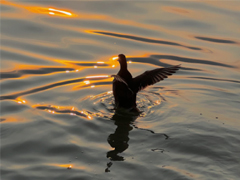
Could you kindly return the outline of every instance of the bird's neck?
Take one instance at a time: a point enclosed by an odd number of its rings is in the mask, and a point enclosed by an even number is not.
[[[122,62],[120,65],[121,69],[124,69],[122,70],[127,69],[127,62]]]

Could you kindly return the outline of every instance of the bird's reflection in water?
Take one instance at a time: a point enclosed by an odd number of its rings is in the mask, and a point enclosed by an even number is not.
[[[123,114],[121,111],[120,113],[116,111],[116,112],[112,118],[112,119],[117,127],[114,133],[109,135],[107,140],[111,147],[115,149],[108,152],[107,153],[107,158],[108,158],[112,161],[123,161],[124,159],[125,158],[117,154],[121,153],[127,149],[129,145],[128,143],[129,139],[129,133],[133,128],[132,124],[138,117],[138,115],[134,114]],[[105,172],[110,172],[109,168],[111,167],[112,163],[113,162],[109,162],[107,165],[107,167],[105,170]]]
[[[107,163],[107,167],[104,172],[110,172],[110,168],[113,164],[112,161],[124,161],[124,157],[123,157],[117,154],[124,152],[129,146],[128,141],[130,140],[129,136],[129,132],[134,128],[140,130],[148,131],[149,132],[153,134],[157,134],[159,135],[161,134],[164,138],[165,136],[165,140],[169,139],[168,135],[164,133],[156,133],[150,129],[140,128],[135,125],[134,122],[139,116],[139,112],[138,114],[132,114],[116,111],[112,118],[111,118],[115,123],[117,127],[114,133],[109,135],[107,140],[110,145],[110,146],[115,149],[107,152],[107,156],[111,161]]]

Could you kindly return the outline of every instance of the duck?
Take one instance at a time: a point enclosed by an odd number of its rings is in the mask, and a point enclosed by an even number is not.
[[[163,68],[157,68],[152,70],[146,71],[143,73],[133,78],[131,74],[128,69],[126,56],[123,54],[119,54],[118,57],[117,61],[119,61],[120,65],[120,69],[117,75],[112,75],[113,79],[113,84],[112,89],[115,102],[115,109],[123,109],[131,112],[135,112],[140,113],[140,111],[137,107],[136,99],[137,97],[137,93],[142,90],[149,86],[161,81],[170,76],[178,70],[180,69],[181,65],[169,66],[171,67]]]

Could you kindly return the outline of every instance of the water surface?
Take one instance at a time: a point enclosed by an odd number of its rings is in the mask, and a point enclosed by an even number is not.
[[[122,2],[96,1],[90,2],[68,1],[9,1],[1,0],[1,94],[0,98],[1,112],[1,177],[5,180],[69,179],[68,180],[89,179],[165,179],[234,180],[239,178],[240,157],[240,109],[240,61],[239,57],[240,39],[240,3],[236,1],[222,1],[217,3],[213,1],[191,2],[164,1],[160,2]],[[147,70],[181,64],[182,68],[177,73],[165,80],[140,92],[137,101],[138,107],[143,113],[139,116],[116,114],[113,109],[114,103],[110,75],[118,73],[119,66],[114,57],[123,52],[127,57],[129,70],[135,76]]]

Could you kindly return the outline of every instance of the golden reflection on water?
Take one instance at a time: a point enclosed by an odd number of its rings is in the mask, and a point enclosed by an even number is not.
[[[2,0],[1,3],[3,4],[10,5],[15,7],[22,8],[34,13],[47,14],[53,16],[71,17],[76,17],[77,15],[73,13],[68,10],[59,9],[55,8],[50,8],[38,7],[28,6],[21,4],[14,3],[4,0]]]
[[[2,0],[1,3],[4,4],[28,10],[29,11],[35,13],[46,14],[52,16],[70,17],[74,17],[79,16],[83,19],[95,19],[107,21],[113,23],[115,23],[129,25],[143,28],[145,26],[144,24],[129,20],[120,19],[112,17],[107,15],[97,14],[89,14],[85,13],[77,14],[73,13],[68,10],[59,9],[54,7],[47,7],[49,8],[42,7],[38,7],[28,6],[21,4],[17,3],[13,3],[5,0]],[[159,30],[159,26],[149,25],[156,29],[157,27]],[[166,32],[168,31],[166,30],[165,30]]]
[[[108,75],[98,75],[94,76],[86,76],[86,78],[107,78],[111,76]]]
[[[16,123],[25,122],[24,119],[21,119],[12,117],[9,117],[5,118],[0,118],[5,120],[1,121],[1,123]]]
[[[90,81],[86,80],[88,81],[84,81],[85,84],[90,84]]]
[[[71,17],[73,17],[78,16],[72,13],[67,10],[58,9],[54,8],[50,8],[36,7],[23,7],[26,9],[32,12],[36,13],[47,14],[53,16]]]
[[[27,103],[26,100],[19,98],[18,97],[15,101],[19,104],[26,104]]]
[[[14,67],[15,68],[8,70],[10,71],[2,71],[1,74],[7,76],[7,74],[9,74],[14,75],[14,79],[21,79],[25,78],[29,76],[35,76],[33,75],[42,76],[51,74],[64,73],[76,73],[84,69],[91,68],[115,68],[118,64],[110,58],[110,60],[105,62],[101,61],[93,62],[76,61],[72,61],[60,59],[55,59],[41,55],[36,54],[19,50],[18,51],[17,49],[18,53],[28,56],[32,56],[41,59],[45,59],[49,61],[53,61],[64,65],[66,66],[42,66],[38,65],[24,64],[12,63],[12,67]],[[111,77],[108,75],[94,75],[84,77],[88,79],[92,78],[96,79],[97,78],[106,78]],[[2,47],[3,50],[12,51],[10,52],[15,52],[15,48]],[[7,77],[2,77],[1,81],[2,80],[3,80],[10,77],[9,76]],[[84,84],[88,84],[90,83],[86,83]],[[98,66],[95,65],[97,64]]]
[[[92,120],[92,115],[88,112],[84,110],[78,110],[74,107],[61,106],[47,105],[42,105],[36,104],[38,105],[32,105],[32,108],[40,109],[52,114],[68,114],[72,116],[80,116],[85,118],[89,120]]]
[[[107,61],[100,61],[98,60],[97,62],[81,61],[73,61],[62,59],[52,59],[52,60],[61,64],[68,65],[66,66],[71,67],[75,69],[75,71],[79,71],[80,69],[77,67],[82,67],[83,69],[90,68],[112,68],[116,67],[119,63],[114,60],[114,56],[113,58],[111,58]]]
[[[90,80],[92,81],[87,80],[83,81],[84,82],[78,84],[78,85],[73,87],[73,90],[76,90],[86,88],[93,88],[97,86],[99,87],[100,86],[108,85],[111,81],[112,83],[112,77],[110,78],[105,79]]]
[[[142,28],[146,29],[146,24],[141,23],[141,22],[123,19],[121,19],[107,15],[100,14],[80,13],[74,13],[68,10],[59,9],[55,7],[41,7],[25,6],[27,5],[13,3],[5,0],[2,0],[1,3],[6,5],[13,6],[27,10],[34,13],[45,14],[51,16],[57,16],[70,18],[77,17],[78,15],[79,18],[87,20],[101,20],[115,24],[129,25],[135,27]],[[166,6],[162,6],[162,10],[167,12],[171,12],[169,14],[169,18],[174,17],[174,14],[172,17],[171,13],[177,13],[188,17],[189,18],[202,20],[206,21],[211,21],[212,19],[211,18],[215,16],[214,15],[213,13],[209,14],[210,13],[203,13],[200,11],[186,11],[184,8]],[[169,28],[167,29],[162,26],[156,25],[149,23],[148,26],[149,29],[153,29],[169,34],[180,37],[189,37],[189,32],[188,34],[185,30],[177,29],[171,29]],[[99,35],[99,33],[97,33],[92,30],[81,29],[84,31],[84,32],[94,34],[94,33]],[[154,12],[157,7],[152,6]],[[76,30],[76,29],[73,28],[73,30]],[[78,27],[77,31],[79,31]],[[209,19],[211,16],[210,20]],[[220,23],[222,22],[217,22]],[[67,27],[62,27],[65,28]]]
[[[75,164],[76,165],[70,164],[48,164],[48,165],[62,168],[70,169],[74,168],[75,169],[79,169],[84,170],[87,168],[84,166],[79,166]]]
[[[119,58],[117,57],[112,57],[112,60],[117,60]]]

